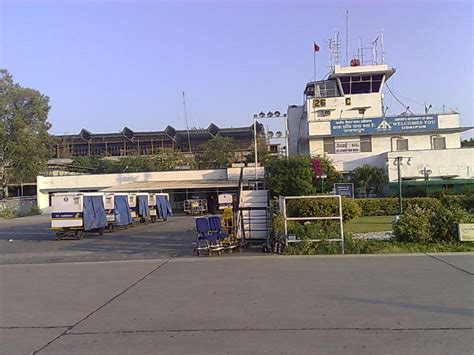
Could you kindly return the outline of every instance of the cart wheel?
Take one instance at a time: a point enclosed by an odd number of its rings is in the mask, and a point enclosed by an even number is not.
[[[151,216],[150,219],[152,223],[155,223],[157,219],[157,217],[155,216]]]
[[[83,231],[81,230],[76,230],[75,233],[75,237],[79,240],[83,239]]]
[[[163,220],[163,221],[167,221],[168,218],[166,216]]]
[[[104,232],[104,228],[99,228],[98,231],[99,236],[103,236]]]
[[[62,238],[63,234],[61,232],[57,232],[56,235],[56,239],[58,240],[62,240]]]

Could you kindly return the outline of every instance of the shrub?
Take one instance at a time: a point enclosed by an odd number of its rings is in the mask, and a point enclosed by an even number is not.
[[[423,208],[416,205],[412,205],[406,209],[402,215],[393,223],[393,233],[397,240],[403,242],[414,242],[427,243],[432,241],[431,232],[430,221],[434,212],[430,209]]]
[[[468,212],[458,206],[454,205],[449,207],[442,207],[436,210],[431,220],[431,233],[434,240],[439,241],[443,241],[448,242],[457,240],[457,223],[471,223],[474,219]]]
[[[16,216],[16,214],[14,210],[9,207],[5,206],[1,207],[0,208],[0,218],[10,219],[11,218],[15,218]]]
[[[474,194],[467,194],[463,195],[440,195],[439,199],[442,205],[448,207],[453,207],[455,206],[460,207],[467,211],[471,211],[474,207]]]
[[[365,198],[363,199],[355,199],[356,203],[361,207],[362,216],[374,216],[391,215],[395,215],[399,213],[399,202],[397,198]],[[406,209],[416,205],[423,208],[435,209],[441,207],[440,201],[434,198],[404,198],[403,201],[404,208]]]
[[[338,216],[339,212],[338,200],[334,198],[306,199],[287,200],[287,215],[290,217],[298,217],[296,216],[307,217],[319,216],[323,217]],[[352,199],[342,198],[343,221],[348,221],[357,217],[361,216],[362,210]]]

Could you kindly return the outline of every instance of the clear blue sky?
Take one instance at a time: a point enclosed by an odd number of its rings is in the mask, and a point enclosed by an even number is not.
[[[83,127],[93,132],[120,131],[125,125],[135,130],[162,130],[169,124],[177,128],[185,128],[181,91],[186,91],[190,126],[207,127],[211,121],[220,126],[251,125],[252,114],[264,110],[285,110],[289,104],[302,104],[302,92],[306,82],[313,77],[313,40],[322,47],[317,57],[319,76],[327,72],[327,50],[324,43],[337,27],[344,36],[345,10],[350,10],[350,33],[352,50],[361,36],[365,42],[375,38],[377,30],[384,28],[385,37],[386,62],[398,70],[389,83],[396,92],[419,103],[427,102],[438,108],[456,108],[461,112],[463,125],[473,125],[473,41],[472,24],[473,10],[471,2],[435,1],[326,1],[261,1],[257,2],[195,1],[25,1],[1,0],[1,43],[0,66],[9,70],[20,84],[37,89],[50,97],[52,108],[50,114],[53,133],[76,133]],[[392,113],[402,112],[403,108],[386,94],[386,102]],[[423,107],[404,99],[415,112],[423,112]]]

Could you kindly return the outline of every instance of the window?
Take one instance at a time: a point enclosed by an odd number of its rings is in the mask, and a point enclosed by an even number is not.
[[[324,141],[324,152],[330,154],[335,154],[335,142],[334,138],[324,138],[323,143]]]
[[[360,136],[360,151],[363,152],[372,152],[371,140],[371,136]]]
[[[383,73],[378,75],[372,75],[354,76],[340,77],[341,84],[345,95],[350,94],[355,94],[372,93],[379,92],[383,77]]]
[[[445,137],[433,137],[432,145],[432,149],[437,150],[447,149],[446,148],[446,142]]]
[[[336,80],[327,80],[323,81],[319,81],[314,83],[314,91],[313,93],[314,97],[318,98],[333,97],[339,96],[339,92],[337,86]]]
[[[397,151],[408,151],[408,139],[397,139],[396,141],[396,145]]]

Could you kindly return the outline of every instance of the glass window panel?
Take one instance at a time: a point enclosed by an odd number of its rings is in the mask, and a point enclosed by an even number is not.
[[[371,80],[371,76],[369,75],[365,76],[362,76],[362,81],[370,81]]]
[[[370,82],[360,82],[358,83],[352,83],[351,88],[351,94],[355,94],[370,93],[371,91],[371,87]]]
[[[359,82],[361,79],[361,77],[359,76],[353,76],[352,78],[352,82]]]
[[[433,140],[433,149],[438,150],[446,149],[446,142],[445,137],[434,137]]]
[[[397,151],[408,151],[408,139],[397,139],[396,144],[397,142]]]
[[[372,84],[372,92],[379,92],[381,84],[381,81],[373,81]]]
[[[335,154],[335,142],[334,138],[324,138],[323,143],[324,141],[324,152],[330,154]]]
[[[340,77],[341,83],[348,83],[350,81],[350,77]]]
[[[350,84],[348,83],[343,83],[342,86],[344,93],[344,94],[348,95],[346,94],[350,94]]]

